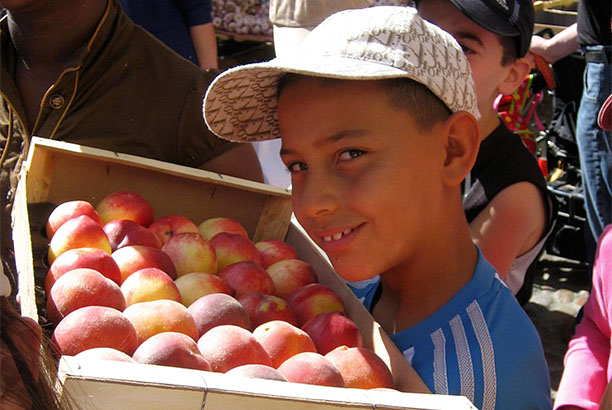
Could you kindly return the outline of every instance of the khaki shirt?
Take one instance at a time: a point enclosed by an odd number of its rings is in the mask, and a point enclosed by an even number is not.
[[[310,28],[317,25],[330,15],[342,10],[368,7],[372,4],[373,0],[270,0],[269,7],[269,19],[274,25],[284,27],[295,27]]]
[[[202,115],[202,100],[208,86],[214,77],[176,54],[152,36],[131,22],[123,12],[116,0],[110,0],[105,13],[81,57],[74,67],[66,69],[44,95],[36,124],[26,124],[26,117],[14,79],[17,56],[8,32],[6,17],[0,21],[0,48],[2,52],[0,78],[0,146],[2,150],[0,176],[0,201],[2,205],[1,245],[3,260],[11,255],[5,254],[12,249],[10,212],[20,167],[27,154],[31,135],[49,138],[191,166],[198,166],[236,146],[214,136],[205,125]]]

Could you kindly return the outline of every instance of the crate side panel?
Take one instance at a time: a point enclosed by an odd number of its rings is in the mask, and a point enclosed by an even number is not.
[[[206,393],[200,391],[145,384],[130,384],[117,381],[100,380],[83,378],[67,378],[64,382],[64,401],[68,396],[76,408],[86,410],[105,410],[109,409],[120,410],[165,410],[175,408],[200,410]]]

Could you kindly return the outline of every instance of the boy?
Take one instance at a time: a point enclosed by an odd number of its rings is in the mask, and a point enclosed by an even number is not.
[[[516,90],[530,70],[530,63],[526,57],[533,31],[534,15],[532,0],[417,0],[418,15],[453,35],[464,51],[472,69],[481,117],[479,123],[483,140],[475,166],[466,180],[463,203],[473,239],[485,256],[503,277],[515,295],[525,283],[523,290],[517,297],[521,303],[526,303],[531,294],[531,280],[525,280],[528,267],[534,263],[554,225],[556,214],[556,201],[547,189],[546,183],[535,159],[523,145],[518,135],[512,133],[501,122],[493,104],[499,94],[510,95]]]
[[[460,184],[474,163],[480,141],[475,92],[468,62],[451,36],[417,16],[413,7],[378,7],[336,13],[314,29],[294,55],[232,69],[219,76],[207,91],[204,104],[205,122],[220,137],[237,141],[251,141],[282,137],[281,156],[292,176],[294,214],[316,244],[326,252],[338,274],[348,281],[363,281],[380,274],[381,281],[357,292],[431,391],[441,394],[465,394],[479,409],[550,409],[550,391],[547,367],[537,332],[508,289],[472,242],[461,204]]]

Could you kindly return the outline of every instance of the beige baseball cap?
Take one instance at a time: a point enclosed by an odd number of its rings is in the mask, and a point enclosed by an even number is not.
[[[352,80],[371,80],[407,77],[425,85],[453,112],[465,111],[479,118],[475,89],[469,64],[460,47],[451,35],[420,18],[413,7],[378,6],[369,8],[341,11],[330,16],[308,34],[301,46],[295,53],[265,62],[239,66],[228,70],[219,75],[210,86],[204,98],[204,118],[211,131],[223,139],[241,142],[269,140],[280,137],[277,116],[278,81],[286,72],[318,77]]]

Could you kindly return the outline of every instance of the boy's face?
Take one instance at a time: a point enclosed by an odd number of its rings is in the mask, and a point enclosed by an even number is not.
[[[278,113],[282,141],[281,158],[291,173],[294,213],[311,238],[326,252],[338,273],[347,280],[363,280],[396,267],[406,266],[427,243],[427,233],[436,216],[434,209],[439,201],[441,170],[445,155],[439,123],[427,135],[419,131],[407,111],[391,108],[385,93],[371,81],[338,81],[330,84],[309,78],[289,84],[280,95]]]
[[[448,0],[420,0],[418,7],[418,13],[424,19],[438,26],[452,35],[462,47],[471,67],[476,89],[479,110],[483,113],[492,110],[492,104],[499,93],[498,87],[501,81],[505,78],[508,68],[501,65],[503,53],[502,46],[497,35],[480,26],[468,18]]]

